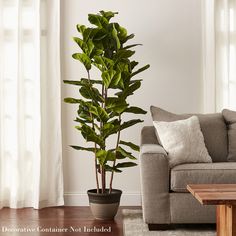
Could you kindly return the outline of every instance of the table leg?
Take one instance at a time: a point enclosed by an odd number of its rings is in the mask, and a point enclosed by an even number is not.
[[[217,236],[236,236],[236,205],[218,205],[217,208]]]

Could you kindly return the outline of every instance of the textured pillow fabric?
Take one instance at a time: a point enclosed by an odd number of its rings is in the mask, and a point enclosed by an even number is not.
[[[224,118],[226,122],[228,130],[228,161],[236,161],[236,111],[232,111],[227,109],[224,109],[222,112]]]
[[[153,124],[156,129],[162,144],[164,148],[168,153],[167,157],[169,161],[170,168],[180,164],[189,163],[195,163],[199,162],[203,163],[208,162],[206,163],[212,162],[212,160],[208,153],[204,143],[204,138],[200,128],[199,120],[198,120],[197,116],[193,116],[185,120],[181,120],[170,122],[162,122],[154,121]]]
[[[227,129],[222,113],[208,114],[174,114],[157,107],[152,106],[150,108],[153,121],[174,121],[186,119],[194,115],[198,117],[200,124],[201,130],[203,134],[206,147],[214,163],[215,162],[223,162],[227,161],[228,152]]]

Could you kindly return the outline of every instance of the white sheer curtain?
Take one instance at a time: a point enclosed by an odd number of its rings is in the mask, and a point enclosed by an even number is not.
[[[220,111],[225,108],[236,110],[236,0],[202,0],[203,8],[203,54],[204,86],[204,98],[205,112],[209,112]]]
[[[215,29],[216,61],[216,105],[217,105],[216,109],[220,110],[227,107],[236,110],[236,0],[216,0],[215,7]]]
[[[33,207],[37,209],[42,207],[63,205],[63,179],[62,172],[60,103],[61,105],[60,88],[60,14],[60,0],[0,0],[0,208],[7,206],[14,208],[29,207]]]

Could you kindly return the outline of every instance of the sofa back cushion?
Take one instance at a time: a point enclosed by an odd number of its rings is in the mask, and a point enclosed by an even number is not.
[[[228,161],[231,161],[236,162],[236,111],[232,111],[227,109],[224,109],[222,112],[224,118],[227,125],[228,133]]]
[[[223,162],[227,161],[228,152],[227,129],[223,116],[219,113],[211,114],[176,114],[169,112],[157,107],[151,106],[150,108],[153,121],[173,121],[186,119],[192,116],[192,115],[196,115],[199,119],[201,129],[204,137],[204,141],[209,154],[211,157],[213,162]]]

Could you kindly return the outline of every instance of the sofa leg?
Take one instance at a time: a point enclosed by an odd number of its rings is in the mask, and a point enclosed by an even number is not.
[[[169,230],[174,229],[174,225],[170,224],[148,224],[148,227],[150,231],[161,230]]]

